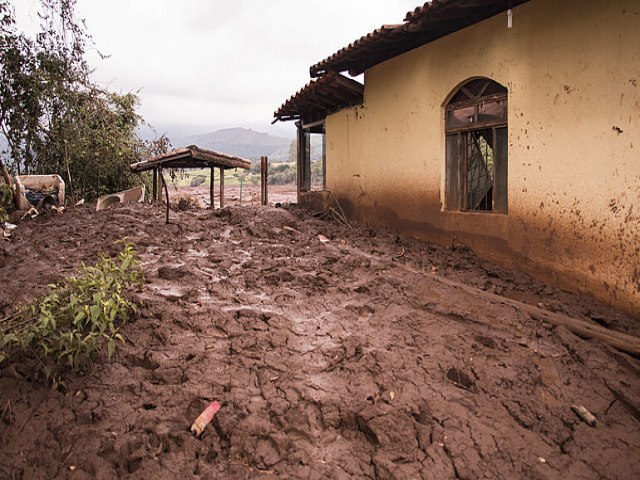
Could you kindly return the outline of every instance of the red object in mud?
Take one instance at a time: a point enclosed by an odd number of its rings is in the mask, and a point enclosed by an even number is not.
[[[197,418],[192,425],[190,430],[198,437],[201,436],[205,428],[212,420],[216,413],[220,410],[221,406],[218,401],[212,401],[209,405]]]

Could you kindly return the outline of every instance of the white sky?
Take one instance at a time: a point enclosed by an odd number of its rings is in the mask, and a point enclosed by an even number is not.
[[[284,127],[292,136],[292,122],[269,127],[274,111],[289,97],[309,81],[309,67],[383,24],[400,23],[408,11],[423,3],[418,0],[324,0],[313,2],[288,0],[78,0],[78,16],[84,19],[98,49],[111,57],[100,61],[95,52],[89,52],[90,63],[96,68],[94,79],[110,89],[121,92],[137,92],[141,100],[140,111],[146,120],[159,130],[177,134],[200,133],[221,128],[240,126],[282,135]],[[32,31],[37,23],[38,0],[14,0],[19,22],[26,31]]]

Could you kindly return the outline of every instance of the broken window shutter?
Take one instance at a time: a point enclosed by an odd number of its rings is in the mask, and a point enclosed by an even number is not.
[[[458,156],[459,148],[459,134],[446,135],[446,168],[445,176],[446,180],[445,191],[446,192],[445,205],[445,209],[460,209],[460,194],[458,176],[459,178],[459,160]]]

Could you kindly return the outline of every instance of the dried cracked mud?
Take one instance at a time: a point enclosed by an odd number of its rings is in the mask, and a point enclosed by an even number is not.
[[[134,294],[141,307],[140,318],[122,328],[127,341],[110,362],[103,358],[83,377],[67,376],[67,391],[54,391],[32,380],[26,364],[17,363],[0,371],[0,478],[202,478],[557,479],[640,479],[640,362],[635,358],[540,321],[519,310],[437,281],[442,277],[638,335],[639,323],[588,298],[566,293],[480,259],[464,246],[439,247],[364,226],[347,227],[316,219],[297,207],[234,207],[221,210],[172,212],[172,224],[164,225],[162,209],[150,206],[121,207],[98,213],[88,206],[22,223],[0,250],[0,315],[7,315],[16,305],[46,291],[46,285],[72,273],[82,262],[93,263],[100,252],[115,253],[116,241],[126,236],[135,243],[147,279],[143,290]],[[213,399],[223,406],[200,440],[188,433],[192,422]],[[570,408],[580,402],[599,418],[595,428],[588,426]]]

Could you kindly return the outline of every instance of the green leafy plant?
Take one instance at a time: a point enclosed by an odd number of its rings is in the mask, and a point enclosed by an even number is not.
[[[13,191],[10,186],[3,183],[0,183],[0,204],[5,205],[9,204],[12,201],[13,197]]]
[[[125,243],[122,251],[114,258],[103,257],[95,266],[83,266],[77,276],[69,278],[63,283],[50,285],[49,293],[20,308],[17,312],[0,321],[0,363],[11,353],[21,351],[36,359],[39,370],[50,381],[57,384],[62,373],[68,369],[80,374],[90,367],[97,354],[105,349],[109,358],[114,354],[118,343],[125,341],[118,328],[137,313],[136,305],[124,296],[126,288],[142,284],[143,278],[132,243]]]

